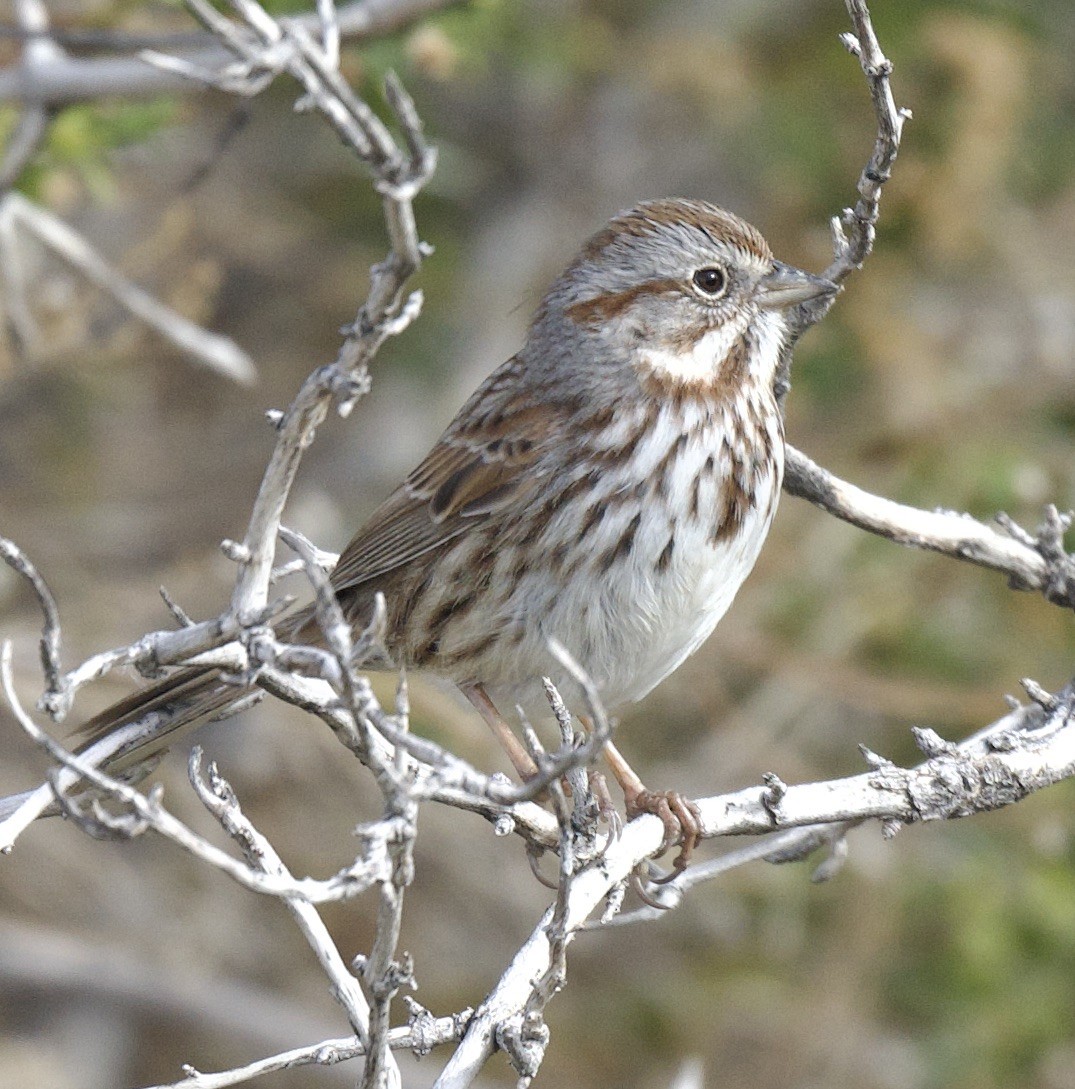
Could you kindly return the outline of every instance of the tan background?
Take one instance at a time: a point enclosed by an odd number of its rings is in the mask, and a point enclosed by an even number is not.
[[[375,201],[327,129],[289,112],[291,89],[282,86],[251,105],[248,125],[221,147],[236,104],[219,96],[64,112],[25,186],[157,295],[247,347],[262,372],[252,393],[195,368],[51,260],[38,264],[33,296],[48,342],[32,359],[0,353],[0,529],[32,554],[62,603],[68,664],[169,622],[155,591],[161,583],[196,617],[221,609],[231,574],[216,542],[239,534],[272,438],[261,411],[285,404],[309,368],[330,357],[384,245]],[[307,457],[287,521],[335,548],[422,453],[475,383],[518,346],[532,307],[581,239],[622,206],[660,194],[712,198],[757,223],[782,258],[816,270],[828,263],[827,217],[845,205],[874,136],[864,80],[835,40],[846,20],[837,0],[475,3],[347,58],[348,73],[362,84],[392,64],[414,91],[442,163],[418,210],[423,234],[438,250],[423,272],[424,318],[376,361],[374,392],[347,421],[330,420]],[[811,886],[807,867],[751,867],[694,894],[680,912],[648,927],[580,937],[571,948],[569,989],[549,1007],[553,1041],[539,1085],[668,1085],[684,1056],[701,1057],[709,1086],[852,1089],[1075,1088],[1075,856],[1069,783],[1010,811],[956,825],[911,830],[885,845],[874,828],[856,834],[847,870],[828,886]],[[877,253],[798,352],[787,434],[815,459],[866,488],[921,505],[1009,513],[1033,527],[1044,502],[1075,506],[1072,453],[1075,430],[1075,14],[1060,0],[1014,3],[877,2],[874,15],[901,102],[916,112],[885,200]],[[1072,618],[982,571],[871,539],[789,498],[753,577],[713,639],[624,722],[621,743],[650,782],[707,794],[756,782],[768,769],[797,782],[861,771],[856,741],[903,761],[915,759],[907,728],[926,723],[955,738],[996,717],[1024,674],[1056,688],[1073,672]],[[178,1078],[181,1061],[211,1070],[347,1029],[280,905],[245,892],[155,840],[96,844],[65,823],[35,827],[0,868],[0,1085],[94,1089]],[[440,1015],[480,1000],[548,902],[515,840],[501,841],[478,819],[427,809],[402,944],[416,956],[420,1000]],[[373,801],[372,784],[317,723],[267,708],[202,738],[296,873],[329,874],[354,854],[348,831]],[[419,688],[415,725],[489,768],[499,763],[473,715]],[[21,585],[0,571],[0,629],[15,639],[23,694],[36,697],[36,610]],[[98,2],[55,9],[65,25],[186,26],[174,9]],[[43,763],[0,710],[0,789],[34,783]],[[373,908],[364,900],[326,913],[347,956],[368,946]],[[176,753],[160,771],[170,805],[202,826]],[[343,1068],[264,1079],[265,1086],[347,1085],[355,1073]],[[77,719],[130,687],[117,676],[86,692]],[[504,1060],[493,1059],[483,1084],[512,1084]],[[413,1084],[431,1082],[440,1059],[418,1065]]]

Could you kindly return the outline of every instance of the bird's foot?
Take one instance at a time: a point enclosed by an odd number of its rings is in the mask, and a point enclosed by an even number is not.
[[[642,814],[653,814],[660,818],[664,826],[664,836],[659,853],[663,853],[676,844],[680,843],[680,851],[673,863],[671,872],[653,883],[662,884],[672,880],[686,868],[702,834],[701,812],[693,801],[676,791],[654,791],[644,788],[625,796],[627,819]]]

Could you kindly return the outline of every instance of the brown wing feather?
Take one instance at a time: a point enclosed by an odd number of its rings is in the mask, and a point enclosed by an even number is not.
[[[493,374],[471,398],[428,455],[400,487],[385,500],[343,552],[331,578],[337,593],[393,572],[454,539],[478,521],[507,506],[532,482],[529,471],[554,435],[563,411],[511,380],[522,364],[514,358]]]

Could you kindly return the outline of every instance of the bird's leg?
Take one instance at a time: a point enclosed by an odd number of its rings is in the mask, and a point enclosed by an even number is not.
[[[509,758],[517,773],[525,782],[537,776],[538,768],[521,742],[504,719],[480,683],[460,685],[460,689],[479,713]]]
[[[623,822],[615,806],[604,775],[595,768],[591,767],[588,773],[588,783],[591,794],[596,802],[598,819],[604,821],[609,830],[610,841],[618,838],[622,831]]]
[[[661,818],[665,832],[661,847],[662,852],[677,842],[681,842],[681,849],[673,864],[672,873],[664,880],[670,880],[684,870],[702,833],[701,814],[694,802],[676,791],[650,791],[611,741],[606,743],[604,753],[607,764],[623,791],[628,819],[643,813],[653,814]]]

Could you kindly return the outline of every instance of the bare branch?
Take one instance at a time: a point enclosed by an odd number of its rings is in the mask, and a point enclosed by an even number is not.
[[[333,403],[345,414],[368,387],[367,365],[384,340],[401,332],[417,316],[421,295],[404,296],[405,282],[419,266],[424,250],[418,238],[411,201],[433,170],[434,156],[425,145],[415,116],[398,111],[407,153],[400,151],[385,127],[365,104],[354,96],[317,43],[297,24],[279,25],[257,14],[256,4],[242,4],[247,30],[265,43],[262,50],[234,33],[228,44],[244,57],[252,72],[259,63],[263,72],[284,66],[305,88],[304,103],[319,111],[370,170],[383,197],[383,207],[392,249],[386,260],[373,268],[370,291],[333,364],[320,368],[306,381],[289,409],[277,422],[277,443],[265,473],[242,546],[244,555],[232,600],[231,612],[243,623],[262,608],[266,602],[281,515],[303,452]]]
[[[4,195],[15,183],[44,140],[51,112],[45,104],[32,101],[23,104],[17,122],[4,150],[3,162],[0,166],[0,196]],[[14,6],[19,28],[27,36],[19,67],[25,79],[32,82],[37,72],[65,60],[63,50],[48,36],[50,27],[48,11],[42,0],[15,0]]]
[[[42,731],[21,705],[16,694],[11,669],[11,644],[6,640],[0,647],[0,686],[14,715],[27,734],[62,767],[50,787],[42,788],[56,795],[67,792],[81,780],[103,795],[116,800],[139,819],[138,832],[151,828],[198,858],[220,870],[252,891],[285,898],[296,897],[311,903],[345,899],[355,896],[383,878],[388,841],[395,835],[386,825],[379,836],[368,835],[369,847],[365,856],[327,880],[300,879],[252,870],[196,834],[162,808],[158,796],[147,796],[99,770],[94,764],[97,754],[92,746],[82,755],[73,754]],[[107,827],[110,818],[102,810],[94,814],[96,820]],[[119,743],[124,739],[117,733],[106,740]],[[9,842],[1,845],[4,850],[11,849]],[[121,825],[112,829],[123,832]]]
[[[251,384],[257,376],[250,358],[229,338],[208,332],[164,305],[124,277],[104,260],[81,236],[56,216],[14,191],[8,191],[0,200],[0,228],[6,235],[14,233],[15,226],[23,228],[56,253],[141,320],[167,339],[193,360],[243,384]]]
[[[765,785],[718,798],[697,800],[706,836],[765,832],[795,826],[796,830],[736,854],[735,864],[780,852],[798,858],[803,847],[820,843],[817,826],[872,818],[906,823],[959,817],[1012,804],[1033,791],[1075,775],[1075,681],[1059,695],[1050,715],[1038,707],[1019,708],[961,746],[950,746],[914,769],[879,768],[862,775],[830,782],[787,787],[775,804]],[[514,1023],[530,998],[534,982],[549,972],[556,956],[550,929],[559,909],[550,907],[475,1015],[461,1043],[435,1084],[435,1089],[460,1089],[471,1084],[498,1042],[501,1025]],[[580,929],[599,903],[662,845],[663,823],[652,814],[633,819],[598,858],[575,876],[563,915],[566,934]],[[693,866],[667,886],[666,901],[672,907],[695,872],[702,881],[713,875]],[[630,919],[654,918],[663,913],[651,910],[634,913]],[[730,865],[718,859],[711,872],[724,872]]]
[[[231,785],[219,774],[215,763],[210,763],[207,774],[203,774],[201,748],[195,747],[191,753],[188,767],[190,780],[201,801],[239,847],[252,869],[283,881],[295,881],[269,841],[258,831],[243,813]],[[322,919],[312,904],[305,897],[284,896],[284,901],[332,984],[333,993],[345,1010],[352,1028],[362,1043],[369,1044],[369,1008],[357,979],[348,970]],[[377,843],[386,839],[382,828],[363,837],[363,846],[375,852]]]
[[[46,134],[49,117],[48,109],[38,106],[25,107],[20,113],[18,120],[4,151],[3,160],[0,164],[0,194],[4,193],[14,185],[43,142]]]
[[[787,449],[784,487],[790,494],[804,498],[844,521],[903,545],[937,552],[1006,574],[1013,588],[1038,591],[1051,602],[1069,608],[1075,607],[1075,557],[1063,549],[1063,533],[1070,524],[1070,516],[1060,514],[1053,506],[1048,507],[1037,538],[1016,529],[1009,518],[999,519],[1008,532],[1003,534],[966,514],[945,510],[925,511],[874,495],[836,477],[790,445]]]
[[[176,1082],[149,1088],[154,1089],[222,1089],[247,1082],[262,1075],[309,1065],[333,1065],[366,1055],[366,1047],[356,1038],[338,1038],[280,1053],[234,1069],[217,1073],[201,1073],[187,1066],[188,1076]],[[474,1011],[468,1009],[452,1016],[436,1018],[414,1003],[418,1012],[412,1014],[410,1024],[391,1030],[388,1035],[388,1046],[393,1050],[410,1050],[420,1057],[427,1054],[435,1047],[461,1038]]]
[[[35,70],[31,79],[19,68],[0,70],[0,103],[15,102],[55,105],[106,96],[132,98],[189,93],[193,86],[187,76],[154,68],[135,57],[114,56],[88,59],[63,57]],[[354,0],[340,9],[337,18],[341,39],[358,44],[385,36],[459,0]],[[131,35],[117,36],[116,50],[182,48],[181,61],[211,73],[229,61],[229,53],[208,34],[196,35],[150,36],[144,40]],[[299,16],[297,21],[312,33],[321,33],[317,15]],[[76,44],[93,32],[70,31],[55,37]]]
[[[32,562],[20,548],[6,538],[0,536],[0,558],[28,582],[38,602],[44,617],[44,624],[40,641],[40,656],[46,684],[45,694],[41,699],[45,703],[62,692],[64,687],[61,659],[61,628],[58,608],[49,587]]]
[[[159,68],[239,94],[256,94],[284,72],[302,87],[296,109],[318,111],[367,169],[382,200],[390,252],[372,271],[369,291],[334,360],[310,375],[287,411],[271,415],[277,438],[244,537],[223,547],[238,568],[230,606],[220,617],[198,624],[173,608],[181,627],[95,657],[63,677],[58,666],[59,623],[47,668],[57,718],[80,685],[123,662],[149,669],[177,661],[234,675],[237,699],[266,691],[321,718],[372,773],[384,797],[383,817],[359,830],[362,845],[354,864],[325,881],[296,879],[243,813],[233,792],[213,766],[203,775],[199,750],[191,754],[190,777],[199,797],[244,854],[245,864],[197,836],[162,809],[159,790],[143,794],[97,767],[168,728],[167,718],[145,717],[73,755],[47,737],[18,704],[11,676],[10,645],[0,655],[0,682],[23,728],[60,764],[50,782],[0,819],[0,847],[9,846],[32,817],[58,800],[86,829],[130,835],[154,829],[249,888],[283,898],[329,979],[356,1035],[294,1050],[216,1075],[189,1070],[178,1086],[201,1089],[237,1084],[271,1071],[366,1056],[363,1089],[398,1087],[400,1076],[390,1051],[403,1045],[423,1054],[439,1042],[461,1041],[436,1083],[442,1089],[471,1085],[495,1047],[505,1051],[525,1087],[539,1070],[549,1037],[544,1008],[566,982],[568,946],[579,929],[661,916],[652,906],[617,917],[627,880],[650,869],[667,833],[659,817],[642,815],[608,837],[597,836],[591,791],[583,769],[599,755],[613,729],[588,675],[557,643],[550,649],[584,695],[588,735],[576,734],[570,714],[550,684],[546,690],[562,735],[559,749],[548,753],[528,725],[523,733],[539,774],[520,786],[486,775],[435,742],[411,735],[405,679],[401,677],[394,714],[382,707],[355,666],[383,635],[383,601],[366,631],[356,637],[326,575],[334,559],[279,524],[301,459],[329,410],[346,414],[368,388],[367,364],[386,339],[403,331],[418,314],[422,296],[406,287],[427,252],[417,233],[412,202],[435,166],[413,103],[393,75],[386,80],[387,123],[343,81],[337,62],[352,6],[337,13],[332,0],[317,0],[316,18],[275,21],[253,0],[231,0],[228,18],[207,0],[188,0],[193,13],[222,45],[202,56],[154,57]],[[816,880],[832,875],[846,858],[849,828],[877,819],[886,837],[907,824],[964,816],[1008,805],[1051,783],[1075,776],[1075,682],[1056,696],[1027,681],[1030,701],[958,746],[923,728],[913,733],[925,760],[908,770],[865,750],[868,772],[840,780],[787,785],[774,773],[749,789],[696,801],[704,838],[754,834],[758,841],[686,870],[645,900],[674,907],[692,887],[751,860],[788,861],[827,846]],[[531,851],[556,850],[559,865],[555,899],[478,1011],[438,1020],[411,1000],[409,1026],[390,1030],[393,1000],[414,981],[409,956],[399,949],[405,894],[412,881],[418,808],[428,799],[481,813],[499,835],[520,834]],[[789,448],[786,488],[868,531],[1005,572],[1016,586],[1038,590],[1057,604],[1075,605],[1075,561],[1062,542],[1071,520],[1050,507],[1036,538],[1008,521],[1001,532],[960,514],[919,511],[852,488]],[[855,31],[843,38],[866,75],[879,125],[874,150],[858,182],[859,202],[834,223],[834,261],[826,275],[840,282],[864,261],[873,246],[880,197],[898,149],[906,112],[896,108],[889,84],[890,65],[880,50],[863,0],[846,0]],[[347,897],[376,886],[380,900],[372,947],[348,969],[312,904]],[[268,599],[273,580],[301,568],[316,593],[315,615],[324,638],[316,647],[280,642],[267,625],[283,606]],[[369,0],[362,10],[410,11],[438,6],[433,0]],[[297,550],[301,562],[274,569],[278,536]],[[49,633],[51,601],[24,569],[42,603]],[[820,318],[825,305],[801,313],[802,329]],[[95,803],[98,794],[123,807],[118,816]],[[542,795],[553,813],[532,802]]]
[[[877,131],[874,149],[857,182],[859,199],[854,208],[845,208],[840,216],[831,220],[834,259],[822,275],[839,284],[863,264],[873,248],[882,190],[889,177],[898,152],[904,122],[911,117],[910,110],[896,108],[890,85],[891,63],[882,53],[874,31],[866,0],[844,0],[855,31],[841,34],[840,40],[852,55],[858,57],[869,87],[877,124]],[[804,331],[821,320],[829,311],[837,296],[830,295],[798,305],[791,316],[793,335],[782,356],[776,381],[777,397],[782,401],[790,388],[791,355],[794,342]]]
[[[904,122],[911,117],[910,111],[896,107],[890,85],[891,63],[880,49],[865,0],[846,0],[847,9],[854,26],[854,32],[842,35],[841,40],[851,53],[858,57],[869,86],[878,128],[874,149],[856,184],[860,197],[854,208],[844,209],[842,216],[832,220],[835,259],[822,275],[839,284],[854,270],[860,267],[872,250],[879,212],[879,203],[883,187],[888,180],[898,152]]]

